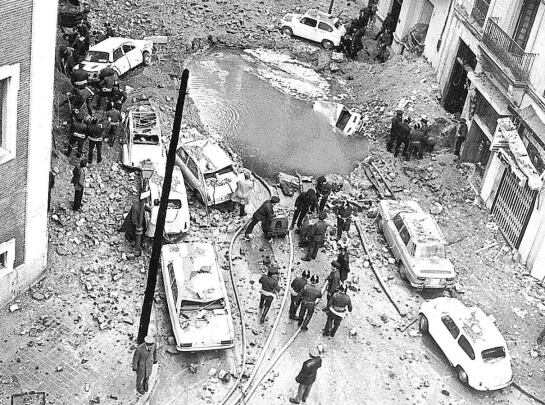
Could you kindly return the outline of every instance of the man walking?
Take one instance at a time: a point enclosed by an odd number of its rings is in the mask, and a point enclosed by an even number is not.
[[[295,379],[299,385],[297,395],[293,398],[289,398],[290,403],[296,404],[305,403],[308,398],[312,386],[316,379],[317,371],[322,365],[322,360],[321,356],[324,352],[324,348],[322,344],[318,344],[315,349],[309,350],[309,355],[310,359],[306,360],[303,364],[301,370]]]
[[[326,324],[323,332],[323,336],[327,336],[334,337],[342,320],[347,315],[347,310],[352,313],[352,305],[351,300],[347,293],[347,286],[341,285],[339,292],[336,293],[329,299],[327,307],[328,307],[327,318]]]
[[[319,212],[324,211],[328,198],[332,191],[331,185],[324,176],[320,176],[317,180],[316,187],[317,198],[319,201]]]
[[[308,212],[313,212],[316,208],[317,204],[317,200],[316,195],[314,189],[310,189],[305,192],[301,193],[297,198],[295,202],[295,212],[294,212],[290,228],[292,231],[296,223],[298,230],[300,229],[303,221]]]
[[[343,199],[341,203],[335,208],[335,211],[337,219],[337,240],[341,239],[343,231],[349,232],[351,226],[352,214],[353,210],[348,199],[347,195],[343,194]]]
[[[323,211],[321,211],[318,216],[318,220],[310,229],[307,237],[310,241],[306,256],[301,259],[305,261],[310,261],[316,259],[319,248],[323,246],[326,236],[327,229],[328,225],[325,221],[327,214]]]
[[[308,330],[308,324],[313,315],[316,306],[322,296],[322,293],[317,285],[319,282],[319,278],[317,275],[313,275],[310,279],[311,284],[306,284],[303,288],[299,293],[297,297],[301,300],[301,305],[298,318],[298,324],[303,332]]]
[[[231,200],[234,205],[239,204],[239,216],[241,217],[246,216],[245,207],[249,202],[249,198],[250,194],[254,187],[254,181],[251,177],[251,173],[248,171],[244,171],[244,179],[238,179],[236,189],[231,196]]]
[[[73,170],[73,176],[71,181],[74,186],[75,192],[73,204],[73,211],[79,211],[81,207],[81,203],[83,195],[85,184],[86,172],[87,160],[82,158],[78,165],[75,166]]]
[[[340,284],[340,270],[339,272],[340,264],[336,261],[331,261],[332,270],[326,280],[327,282],[327,302],[326,309],[329,304],[329,302],[334,293],[336,293],[339,288]]]
[[[396,142],[399,135],[400,131],[403,121],[403,110],[396,110],[396,115],[392,119],[390,132],[390,136],[386,145],[387,151],[391,152],[393,147]]]
[[[274,206],[280,202],[279,196],[274,196],[269,200],[265,201],[254,213],[251,220],[246,229],[245,234],[245,239],[248,240],[250,239],[250,235],[253,231],[254,226],[259,222],[261,222],[264,235],[267,238],[269,238],[269,232],[271,223],[274,216]]]
[[[291,284],[291,292],[290,290],[291,298],[291,302],[289,312],[289,319],[293,320],[297,320],[296,313],[301,303],[301,298],[298,296],[299,294],[307,284],[308,280],[310,277],[310,272],[306,269],[299,277],[295,277]]]
[[[347,279],[348,274],[350,271],[350,260],[348,250],[348,246],[344,243],[339,242],[338,247],[339,245],[339,253],[336,261],[339,263],[340,281],[344,283]]]
[[[136,385],[138,393],[143,394],[148,391],[149,387],[148,386],[149,378],[152,372],[153,364],[157,364],[157,349],[154,337],[147,335],[144,340],[144,343],[140,344],[135,350],[133,358],[133,369],[136,373]]]
[[[269,310],[273,300],[278,294],[280,290],[277,277],[278,277],[278,268],[271,268],[266,275],[262,275],[258,282],[261,284],[260,296],[259,309],[261,312],[260,324],[263,324],[266,319]]]
[[[455,142],[455,149],[454,154],[459,157],[460,155],[461,146],[467,138],[468,128],[465,118],[461,118],[459,126],[457,132]]]
[[[101,163],[102,159],[102,155],[101,153],[102,149],[103,135],[103,130],[102,125],[98,123],[98,117],[93,117],[87,128],[88,137],[89,139],[88,162],[92,164],[93,158],[93,154],[95,147],[97,152],[97,163]]]

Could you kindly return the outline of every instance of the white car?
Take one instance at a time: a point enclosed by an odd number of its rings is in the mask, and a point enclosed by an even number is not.
[[[325,49],[329,49],[340,46],[342,37],[346,34],[346,29],[337,18],[331,15],[315,9],[310,9],[304,14],[299,14],[289,13],[284,16],[281,21],[281,32],[290,36],[296,36],[320,43]]]
[[[180,141],[176,154],[176,165],[181,169],[188,184],[192,189],[197,190],[200,198],[206,205],[211,206],[219,204],[230,200],[232,194],[236,189],[238,179],[238,175],[233,162],[228,155],[217,143],[204,139],[184,139]]]
[[[91,47],[86,53],[82,62],[74,67],[74,71],[80,68],[89,73],[91,79],[96,79],[100,71],[107,67],[113,68],[117,73],[120,76],[132,69],[142,64],[146,66],[150,64],[153,45],[153,42],[149,40],[139,40],[117,37],[111,37]]]
[[[487,391],[500,389],[510,385],[513,377],[511,365],[511,359],[504,339],[492,320],[478,307],[467,307],[457,299],[440,297],[423,303],[420,310],[419,326],[422,333],[429,333],[446,356],[451,365],[455,367],[458,377],[462,383],[467,384],[476,390]]]
[[[361,115],[354,110],[348,110],[348,108],[342,104],[324,101],[316,101],[313,106],[314,110],[323,114],[327,117],[331,125],[337,128],[345,134],[348,135],[352,135],[360,129]]]
[[[378,213],[378,223],[387,241],[398,266],[401,277],[407,279],[412,286],[419,289],[430,288],[444,288],[453,284],[456,274],[453,265],[446,256],[446,241],[441,231],[432,216],[425,213],[416,201],[381,200],[379,204]]]
[[[171,322],[178,351],[197,351],[225,349],[234,347],[234,331],[230,305],[222,273],[216,260],[213,246],[208,243],[197,242],[193,243],[168,244],[163,246],[161,253],[161,268]]]
[[[125,139],[123,140],[122,151],[122,161],[123,165],[131,168],[140,168],[143,161],[150,159],[156,166],[162,165],[164,167],[166,158],[161,136],[161,127],[158,114],[156,108],[148,103],[143,103],[132,107],[128,110],[124,123]]]
[[[179,168],[174,167],[167,209],[164,233],[168,238],[175,238],[188,232],[190,224],[190,218],[186,190],[183,176]],[[158,206],[154,205],[154,200],[161,200],[161,195],[164,177],[165,164],[155,166],[156,169],[149,181],[150,195],[145,203],[152,209],[145,212],[145,219],[147,228],[153,234],[155,229],[157,218]]]

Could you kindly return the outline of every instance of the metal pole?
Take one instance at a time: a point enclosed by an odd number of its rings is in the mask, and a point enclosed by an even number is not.
[[[188,81],[189,71],[185,68],[181,77],[181,83],[175,113],[171,139],[167,156],[165,174],[162,189],[161,198],[154,237],[152,252],[149,265],[147,284],[141,313],[137,343],[142,344],[148,331],[157,278],[160,256],[162,245],[164,228],[169,195],[171,187],[172,176],[179,137],[184,104]]]
[[[331,14],[332,13],[333,3],[334,5],[334,0],[331,0],[329,8],[328,14]]]
[[[142,245],[143,226],[144,206],[144,202],[141,198],[141,194],[144,190],[146,182],[141,175],[140,190],[137,197],[139,199],[138,212],[138,222],[136,226],[135,254],[140,257],[142,250]]]

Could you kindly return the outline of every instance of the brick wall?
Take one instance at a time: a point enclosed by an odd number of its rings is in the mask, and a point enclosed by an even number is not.
[[[0,0],[0,56],[1,54],[0,65],[20,64],[20,78],[18,98],[16,158],[6,163],[0,165],[0,243],[13,238],[16,238],[15,268],[24,262],[25,246],[26,193],[27,177],[29,114],[30,72],[32,23],[32,0]],[[47,137],[51,134],[42,134]]]

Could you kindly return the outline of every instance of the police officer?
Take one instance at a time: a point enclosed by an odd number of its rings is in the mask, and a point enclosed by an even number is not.
[[[87,129],[87,125],[83,121],[83,119],[78,119],[77,116],[80,110],[74,110],[76,118],[72,122],[68,147],[65,153],[66,157],[70,157],[73,148],[77,143],[76,156],[80,158],[83,152],[83,145],[86,137]]]
[[[93,154],[95,147],[97,152],[97,163],[101,163],[102,159],[102,155],[101,153],[102,149],[103,135],[103,131],[102,124],[99,123],[97,117],[93,117],[87,127],[87,132],[89,140],[88,161],[91,164],[93,160]]]
[[[341,243],[342,241],[338,243],[339,251],[337,259],[336,261],[339,263],[340,282],[344,282],[348,279],[348,274],[350,271],[350,260],[348,251],[348,247],[345,243]]]
[[[291,284],[291,292],[290,290],[291,298],[291,302],[289,312],[289,319],[293,320],[297,320],[296,313],[301,303],[301,298],[298,297],[298,295],[301,291],[307,284],[308,280],[310,277],[310,271],[306,270],[302,272],[301,276],[294,278]]]
[[[335,212],[337,219],[337,240],[341,239],[343,231],[349,232],[351,224],[352,216],[353,209],[348,200],[348,196],[343,193],[343,201],[335,208]]]
[[[301,305],[298,318],[298,324],[303,332],[308,330],[308,324],[313,315],[316,306],[322,296],[322,293],[317,285],[319,282],[319,277],[316,275],[312,275],[310,278],[310,284],[305,285],[299,293],[297,297],[301,300]]]
[[[308,212],[312,212],[316,209],[317,203],[316,193],[314,189],[310,189],[305,192],[301,193],[297,198],[295,202],[295,212],[294,212],[290,228],[291,231],[297,222],[298,229],[301,229],[302,222]]]
[[[278,275],[278,269],[275,267],[271,267],[266,275],[262,275],[258,282],[261,284],[260,297],[259,308],[262,313],[260,320],[260,324],[263,324],[265,320],[273,300],[277,295],[280,290],[277,277]]]
[[[122,120],[122,116],[120,112],[116,109],[109,109],[106,113],[108,124],[108,139],[109,137],[108,143],[111,148],[116,141],[117,137],[118,130]]]
[[[340,278],[340,265],[336,260],[331,262],[332,270],[326,280],[327,282],[327,296],[328,304],[330,299],[333,295],[338,290],[341,283]]]
[[[390,136],[386,145],[387,151],[391,152],[393,147],[396,142],[399,135],[400,131],[403,121],[403,110],[396,110],[396,114],[392,119],[390,132]]]
[[[406,160],[410,160],[413,153],[416,155],[417,159],[421,159],[423,156],[423,150],[425,139],[424,133],[421,131],[421,127],[419,123],[414,124],[414,129],[411,130],[409,136],[409,141],[408,150],[406,156]]]
[[[316,259],[319,248],[323,246],[326,236],[328,225],[325,221],[327,214],[323,211],[321,211],[318,216],[319,220],[313,225],[309,232],[307,237],[310,241],[306,256],[301,259],[305,261],[310,261]]]
[[[329,299],[327,307],[328,308],[326,325],[323,331],[323,336],[327,336],[334,337],[342,320],[346,316],[347,310],[352,313],[352,305],[351,300],[347,293],[347,287],[341,284],[340,290]]]
[[[408,149],[410,130],[411,130],[410,125],[410,117],[404,118],[404,120],[399,130],[399,133],[397,138],[394,152],[394,156],[397,157],[401,149],[403,157],[406,153],[407,148]],[[400,147],[403,145],[403,148]]]
[[[112,91],[110,95],[110,97],[108,109],[113,108],[118,110],[120,112],[124,103],[127,99],[127,95],[125,91],[121,90],[118,82],[115,82],[113,86]]]
[[[327,202],[328,198],[332,191],[331,185],[324,176],[320,176],[317,180],[316,187],[316,191],[319,202],[319,212],[323,211]]]
[[[264,234],[264,236],[268,239],[271,222],[274,217],[274,206],[280,202],[279,196],[273,196],[270,200],[265,201],[254,213],[251,220],[246,229],[245,234],[245,239],[249,241],[249,236],[253,231],[253,229],[258,222],[261,222]]]

